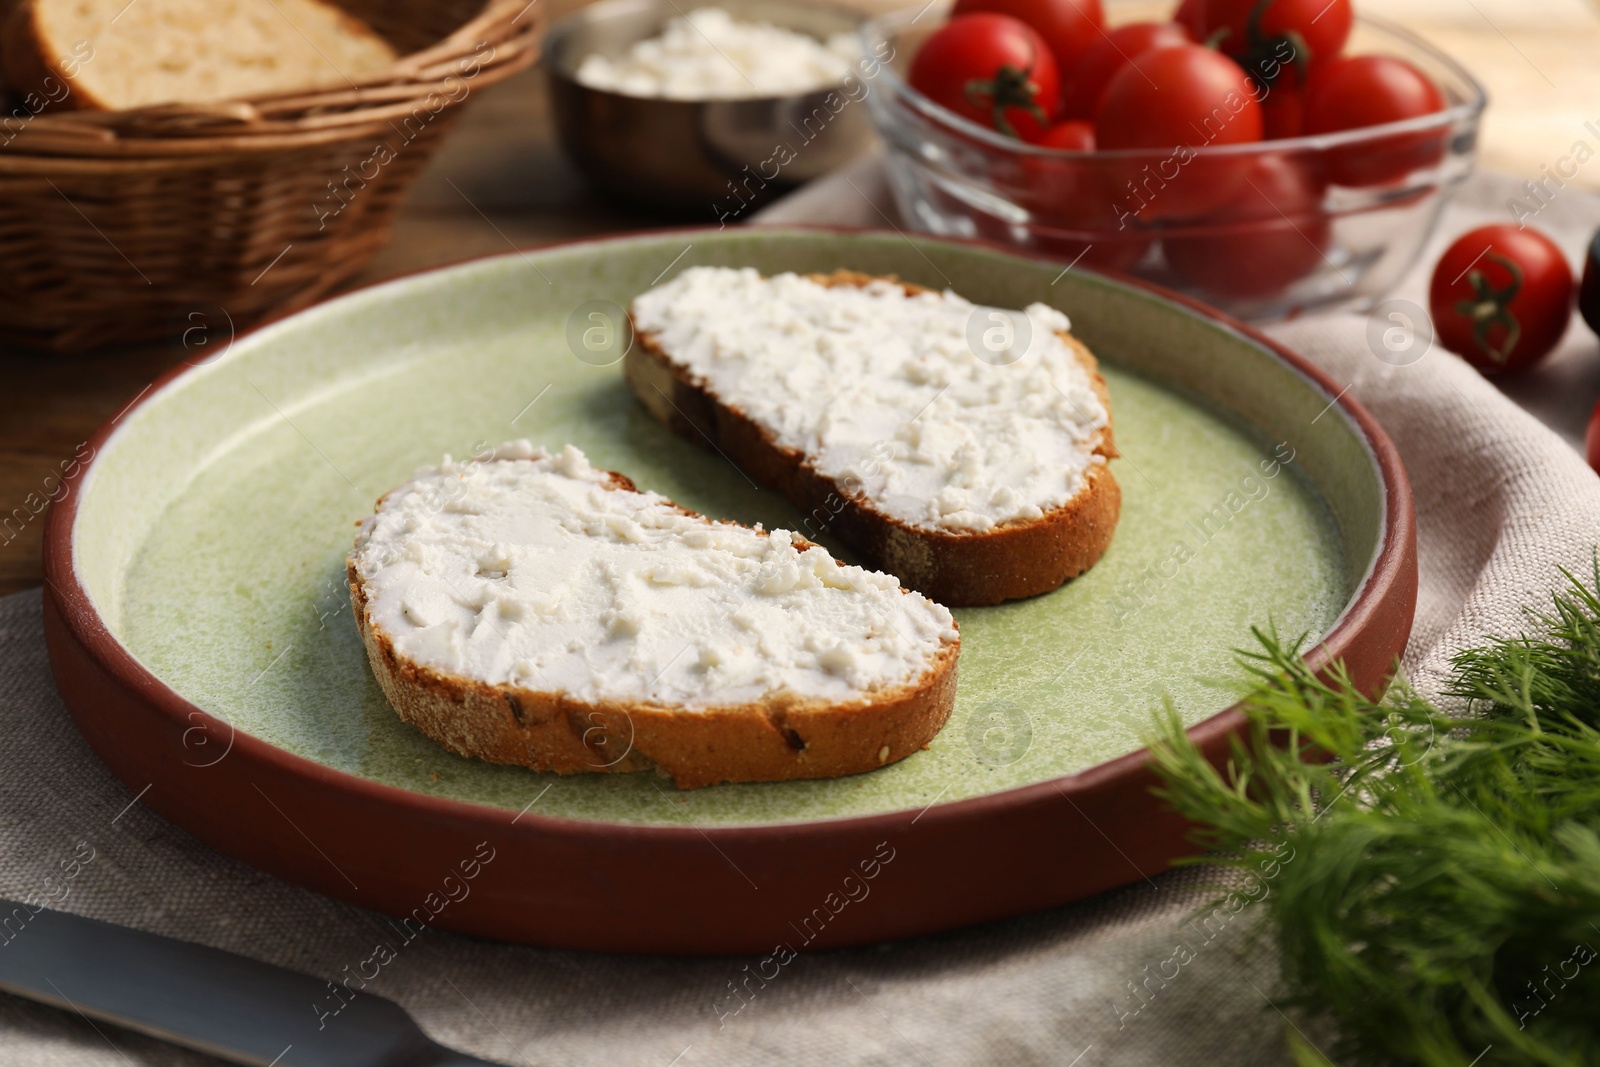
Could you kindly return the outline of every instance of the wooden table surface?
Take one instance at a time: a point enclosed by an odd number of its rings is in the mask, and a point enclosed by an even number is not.
[[[535,69],[481,94],[421,180],[398,221],[393,240],[354,284],[501,251],[654,224],[611,207],[590,193],[556,146],[540,72]],[[1481,142],[1481,166],[1537,179],[1582,140],[1600,149],[1600,137],[1584,126],[1593,119],[1600,128],[1600,13],[1578,0],[1387,0],[1382,4],[1357,5],[1409,26],[1463,62],[1488,88],[1492,99]],[[48,495],[47,478],[93,431],[182,355],[169,345],[70,357],[0,351],[0,518]],[[43,515],[19,527],[16,519],[0,530],[0,595],[39,584]],[[1600,189],[1599,157],[1581,169],[1572,183]],[[556,17],[582,0],[542,0]],[[859,0],[865,7],[899,6],[877,0]]]

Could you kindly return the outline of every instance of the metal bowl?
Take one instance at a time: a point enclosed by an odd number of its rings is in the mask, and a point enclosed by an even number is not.
[[[668,21],[688,10],[672,0],[602,0],[554,23],[545,37],[543,57],[560,138],[567,153],[600,190],[632,208],[708,221],[735,221],[760,204],[846,163],[875,138],[863,103],[878,65],[866,60],[839,84],[798,95],[697,101],[630,96],[582,85],[574,77],[578,66],[592,52],[618,59],[636,42],[658,35]],[[744,20],[765,22],[823,39],[833,34],[853,32],[862,22],[858,14],[825,6],[781,0],[717,0],[715,5]]]

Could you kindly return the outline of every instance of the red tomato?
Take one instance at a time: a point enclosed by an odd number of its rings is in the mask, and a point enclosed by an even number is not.
[[[1021,159],[1021,188],[1007,188],[1007,195],[1030,213],[1025,244],[1069,263],[1104,269],[1123,270],[1135,265],[1152,243],[1150,236],[1131,227],[1117,213],[1116,179],[1101,159],[1090,156],[1028,155]],[[1083,153],[1094,151],[1093,126],[1083,121],[1068,121],[1052,127],[1039,142],[1041,146]],[[1018,241],[1014,226],[1009,241]]]
[[[1264,135],[1266,139],[1279,139],[1302,136],[1304,129],[1304,93],[1284,85],[1280,85],[1271,89],[1261,101],[1263,115]]]
[[[1561,250],[1543,234],[1511,224],[1492,224],[1475,229],[1459,237],[1444,253],[1434,271],[1430,287],[1430,312],[1439,341],[1488,375],[1523,370],[1545,357],[1561,339],[1570,320],[1574,286],[1572,272]]]
[[[1587,324],[1596,334],[1600,334],[1600,232],[1590,239],[1578,288],[1578,310]]]
[[[1074,120],[1060,123],[1043,132],[1034,143],[1042,147],[1080,151],[1091,151],[1095,150],[1094,127],[1090,122]]]
[[[1206,219],[1205,235],[1165,239],[1163,246],[1168,262],[1183,279],[1212,293],[1231,298],[1263,297],[1279,291],[1322,266],[1330,235],[1330,223],[1321,205],[1326,185],[1303,160],[1280,154],[1268,154],[1253,159],[1237,196],[1216,215]]]
[[[1092,233],[1116,224],[1116,216],[1109,210],[1112,199],[1108,194],[1105,174],[1097,159],[1029,155],[1021,158],[1021,188],[1011,191],[1010,198],[1029,212],[1036,224],[1051,229],[1067,229]],[[1094,152],[1093,126],[1083,121],[1069,121],[1049,128],[1036,143],[1043,147],[1080,152]]]
[[[1202,42],[1207,38],[1204,17],[1204,0],[1183,0],[1172,16],[1172,21],[1182,25],[1195,41]]]
[[[1586,430],[1585,441],[1585,448],[1587,461],[1593,470],[1600,472],[1600,403],[1597,403],[1589,418]]]
[[[926,40],[913,59],[909,75],[909,84],[938,104],[970,120],[1012,136],[1031,140],[1049,127],[1061,90],[1055,61],[1041,36],[1027,25],[1005,14],[979,13],[955,17]]]
[[[1102,95],[1095,121],[1097,144],[1106,149],[1236,144],[1261,140],[1261,113],[1253,85],[1235,62],[1203,46],[1187,44],[1152,49],[1138,56],[1114,74]]]
[[[1134,58],[1114,75],[1101,96],[1095,123],[1096,145],[1104,150],[1145,148],[1168,151],[1146,164],[1129,163],[1117,186],[1121,217],[1131,213],[1145,219],[1180,217],[1202,213],[1230,199],[1242,182],[1243,170],[1240,159],[1205,157],[1204,147],[1260,141],[1264,127],[1256,87],[1236,63],[1215,51],[1193,44],[1152,49]]]
[[[1153,48],[1194,43],[1187,31],[1175,22],[1137,22],[1118,27],[1107,32],[1079,61],[1064,93],[1062,111],[1063,117],[1090,120],[1094,118],[1102,92],[1113,76],[1133,58]]]
[[[1101,0],[957,0],[952,10],[953,17],[980,12],[989,12],[1007,15],[1026,23],[1041,35],[1051,51],[1060,71],[1069,71],[1087,50],[1101,39],[1104,20]]]
[[[1365,55],[1335,58],[1314,73],[1306,89],[1304,129],[1306,134],[1320,134],[1369,127],[1439,112],[1447,106],[1443,94],[1428,76],[1404,60],[1387,56]],[[1329,177],[1336,184],[1356,187],[1385,184],[1399,179],[1411,171],[1434,164],[1444,152],[1443,132],[1422,132],[1378,138],[1371,142],[1331,150],[1327,162]]]
[[[1024,244],[1061,260],[1065,264],[1113,270],[1128,269],[1141,259],[1153,241],[1148,233],[1119,223],[1113,179],[1100,159],[1090,156],[1029,156],[1022,161],[1023,187],[1011,192],[1011,199],[1029,212]],[[1042,145],[1081,152],[1093,152],[1093,130],[1089,123],[1069,120],[1048,130]],[[1016,224],[1008,224],[1011,243],[1019,240]],[[980,232],[990,232],[980,224]]]
[[[1111,197],[1107,195],[1104,171],[1098,160],[1030,154],[1020,158],[1020,188],[1008,191],[1011,198],[1047,227],[1063,227],[1092,231],[1115,224],[1116,217],[1110,210]],[[1080,121],[1069,121],[1052,126],[1035,143],[1043,147],[1080,152],[1092,152],[1095,146],[1092,124]]]
[[[1350,0],[1201,0],[1202,18],[1208,36],[1221,34],[1216,44],[1225,53],[1236,58],[1255,79],[1265,85],[1293,87],[1304,83],[1304,76],[1337,56],[1349,37],[1354,19]]]
[[[1050,232],[1035,233],[1033,244],[1035,248],[1059,260],[1065,265],[1115,271],[1124,271],[1134,266],[1142,258],[1152,242],[1150,237],[1142,235],[1119,235],[1097,234],[1092,236],[1062,235]]]

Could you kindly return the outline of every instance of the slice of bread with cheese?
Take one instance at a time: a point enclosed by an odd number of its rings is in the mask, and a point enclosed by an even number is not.
[[[455,753],[561,773],[661,770],[681,787],[842,775],[871,770],[909,755],[932,739],[950,715],[955,692],[959,634],[949,610],[880,573],[840,564],[824,549],[788,533],[706,519],[591,463],[572,445],[553,455],[516,441],[483,458],[426,469],[379,500],[375,513],[363,521],[347,569],[355,616],[379,686],[400,716]]]
[[[363,22],[324,0],[79,0],[19,0],[0,29],[0,60],[8,84],[20,93],[34,92],[58,109],[117,110],[177,102],[201,104],[244,98],[275,91],[341,86],[396,62],[395,49]]]
[[[1015,312],[975,305],[957,295],[852,272],[764,277],[751,268],[695,267],[633,299],[629,312],[636,338],[623,366],[632,391],[657,418],[681,434],[719,450],[750,476],[784,493],[803,513],[802,536],[831,532],[908,586],[949,605],[985,605],[1045,592],[1090,568],[1107,549],[1120,514],[1120,490],[1106,463],[1114,456],[1109,396],[1093,355],[1069,333],[1065,315],[1041,303]]]

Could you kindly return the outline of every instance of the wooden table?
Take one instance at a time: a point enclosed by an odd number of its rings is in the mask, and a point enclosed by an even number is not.
[[[422,179],[397,223],[394,239],[354,284],[501,251],[623,229],[647,228],[653,221],[613,209],[590,193],[556,147],[540,73],[532,70],[482,94]],[[1600,150],[1600,136],[1584,126],[1592,119],[1600,129],[1600,15],[1578,0],[1389,0],[1369,8],[1410,27],[1460,59],[1487,85],[1492,101],[1481,146],[1481,165],[1537,179],[1582,140]],[[0,595],[39,584],[43,514],[22,520],[55,485],[45,481],[99,424],[117,412],[154,377],[181,358],[175,346],[158,346],[69,358],[0,351]],[[1599,157],[1580,170],[1573,183],[1600,188]],[[556,17],[582,0],[545,0]],[[898,6],[891,0],[859,0],[875,8]]]

